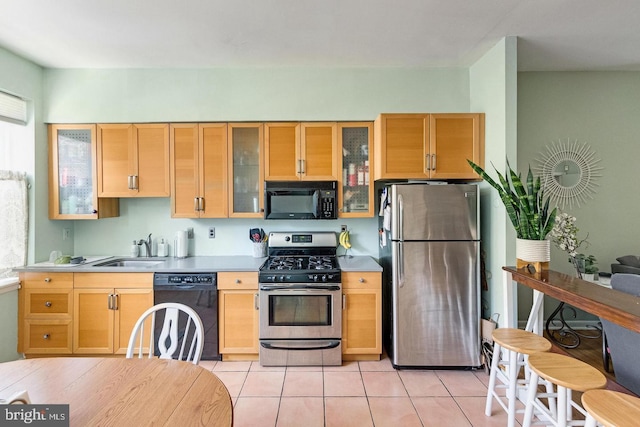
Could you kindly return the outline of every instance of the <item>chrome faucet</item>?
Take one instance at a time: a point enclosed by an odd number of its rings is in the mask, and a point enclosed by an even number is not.
[[[144,244],[145,246],[146,253],[146,257],[150,257],[152,256],[151,249],[152,244],[151,235],[152,235],[151,232],[148,236],[147,240],[140,239],[138,243],[138,245],[140,245]]]

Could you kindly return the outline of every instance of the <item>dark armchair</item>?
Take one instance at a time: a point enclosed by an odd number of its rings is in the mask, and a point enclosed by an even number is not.
[[[601,319],[604,333],[613,365],[616,382],[636,394],[640,395],[640,370],[638,367],[638,356],[640,353],[640,334],[603,319]],[[611,283],[612,289],[637,296],[640,296],[640,275],[635,274],[617,273],[612,276]]]
[[[612,274],[621,273],[640,274],[640,257],[633,255],[628,255],[621,257],[615,259],[619,262],[616,264],[611,264],[611,270]]]

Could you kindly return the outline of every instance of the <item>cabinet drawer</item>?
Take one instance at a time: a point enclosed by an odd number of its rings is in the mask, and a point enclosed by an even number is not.
[[[381,272],[343,272],[341,277],[342,283],[343,288],[352,288],[350,289],[364,288],[381,287]]]
[[[219,272],[217,275],[217,289],[246,289],[253,290],[258,289],[258,272]]]
[[[139,288],[144,289],[153,287],[153,273],[76,273],[74,279],[74,288]]]
[[[71,320],[48,321],[38,320],[25,320],[25,338],[24,353],[40,353],[72,354],[72,335]]]
[[[54,288],[73,289],[73,273],[63,273],[41,272],[25,272],[20,275],[22,287],[26,289],[31,288]]]
[[[38,289],[25,289],[25,317],[35,316],[40,317],[53,317],[70,316],[73,299],[73,293],[71,289],[67,290],[53,291]]]

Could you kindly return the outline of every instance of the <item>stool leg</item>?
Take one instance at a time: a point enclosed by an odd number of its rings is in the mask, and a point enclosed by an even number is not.
[[[527,393],[526,405],[523,423],[523,427],[530,427],[532,421],[533,413],[533,405],[536,397],[537,391],[537,387],[539,376],[535,372],[531,371],[530,380],[528,384]]]
[[[519,370],[518,361],[518,353],[514,351],[509,351],[509,365],[508,369],[509,373],[508,402],[508,427],[514,427],[515,423],[516,413],[516,398],[517,382]]]
[[[585,422],[585,427],[596,427],[596,421],[594,417],[590,414],[587,414],[587,416]]]
[[[568,403],[567,398],[567,390],[564,386],[557,385],[557,427],[567,427],[567,407]]]
[[[553,417],[557,419],[557,408],[556,401],[555,397],[549,397],[547,398],[548,402],[548,406],[549,410]],[[550,381],[545,380],[545,387],[547,395],[551,396],[554,394],[554,390],[553,385]]]
[[[494,343],[493,357],[492,360],[490,372],[490,378],[488,388],[486,404],[485,409],[485,416],[491,416],[492,412],[491,410],[492,406],[493,394],[495,389],[496,379],[499,361],[501,357],[501,347],[498,343]]]

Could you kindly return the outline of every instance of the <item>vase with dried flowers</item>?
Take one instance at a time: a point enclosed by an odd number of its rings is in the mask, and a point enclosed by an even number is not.
[[[588,234],[584,239],[578,240],[577,236],[579,229],[575,224],[577,220],[575,216],[563,212],[556,216],[556,220],[553,228],[550,234],[552,241],[556,247],[568,253],[569,257],[569,261],[575,268],[579,278],[583,278],[585,272],[586,258],[595,262],[595,258],[591,254],[587,257],[583,254],[579,254],[577,251],[584,243],[587,247],[589,244],[587,240]]]

